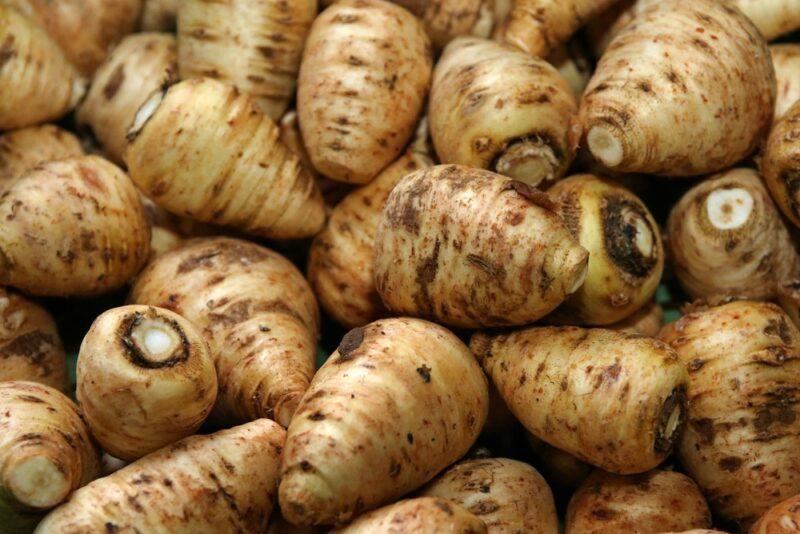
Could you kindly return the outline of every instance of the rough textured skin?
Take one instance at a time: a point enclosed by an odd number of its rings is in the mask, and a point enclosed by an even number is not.
[[[211,354],[202,334],[186,319],[168,310],[139,305],[114,308],[97,317],[82,343],[77,364],[77,398],[92,432],[105,452],[123,460],[132,461],[195,433],[211,411],[217,396],[217,379]],[[135,333],[149,328],[173,334],[168,353],[156,358],[138,343]]]
[[[586,480],[571,498],[566,517],[566,534],[648,534],[669,531],[681,531],[697,528],[711,527],[712,518],[705,499],[696,484],[687,476],[676,472],[656,470],[637,475],[616,475],[597,470]]]
[[[582,283],[589,255],[570,234],[555,211],[555,206],[547,195],[529,186],[486,171],[453,165],[441,165],[416,172],[404,178],[392,191],[382,214],[376,238],[375,261],[375,280],[377,289],[386,307],[394,313],[434,318],[442,323],[463,327],[521,325],[533,322],[550,312]]]
[[[800,329],[800,279],[796,278],[778,285],[777,292],[776,302],[787,314],[798,329]]]
[[[585,174],[571,177],[556,184],[548,191],[559,206],[559,212],[566,225],[580,243],[589,253],[588,271],[584,284],[564,302],[552,317],[565,324],[607,325],[623,320],[651,301],[661,279],[665,256],[658,225],[643,202],[627,189],[611,181]]]
[[[39,23],[62,49],[67,58],[83,75],[90,76],[103,61],[117,42],[136,28],[142,7],[142,0],[4,0]]]
[[[84,83],[58,47],[38,25],[11,7],[0,5],[0,130],[18,128],[57,119],[69,112],[83,95]]]
[[[482,521],[459,505],[445,499],[429,497],[421,497],[400,501],[363,515],[349,525],[332,531],[337,534],[372,534],[384,532],[394,534],[482,534],[489,532]]]
[[[177,14],[179,7],[183,2],[183,0],[143,0],[144,2],[140,24],[141,31],[170,32],[174,32],[177,27]]]
[[[371,182],[347,195],[332,211],[325,229],[315,237],[309,252],[308,278],[322,306],[331,317],[347,328],[362,326],[387,314],[373,281],[373,267],[375,236],[382,210],[391,191],[402,178],[417,170],[431,166],[432,162],[425,157],[409,151],[384,170]]]
[[[89,130],[111,160],[120,164],[127,144],[126,135],[140,106],[145,102],[152,92],[175,81],[177,77],[176,42],[173,35],[154,33],[139,33],[125,38],[111,53],[108,59],[97,69],[86,97],[78,108],[76,117],[79,127]]]
[[[800,227],[800,101],[797,101],[774,126],[766,143],[760,163],[761,173],[773,199],[786,217],[790,219],[794,225]]]
[[[188,241],[181,247],[157,258],[140,275],[131,292],[130,301],[170,309],[186,318],[202,330],[215,359],[219,384],[216,418],[227,423],[267,417],[287,426],[314,373],[314,361],[319,322],[317,305],[313,293],[300,272],[284,257],[259,245],[231,238],[209,238]]]
[[[147,195],[168,211],[204,222],[230,226],[259,237],[288,238],[311,237],[323,227],[324,209],[321,195],[312,178],[304,172],[297,157],[280,141],[278,127],[259,110],[253,100],[236,89],[214,80],[201,78],[184,81],[170,87],[153,113],[142,125],[134,125],[128,136],[129,144],[125,159],[132,178]]]
[[[428,114],[432,138],[441,161],[486,169],[506,175],[532,185],[548,184],[563,177],[574,157],[574,147],[570,146],[569,133],[571,122],[577,113],[577,102],[569,85],[549,63],[508,46],[485,39],[464,37],[454,40],[447,46],[434,71]]]
[[[31,532],[42,512],[57,505],[68,497],[69,493],[88,483],[100,474],[100,452],[92,440],[89,430],[80,415],[77,406],[63,394],[45,385],[22,381],[0,382],[0,518],[3,522],[3,532],[11,534]],[[8,485],[13,473],[20,472],[26,462],[42,462],[61,475],[38,484],[32,481],[35,488],[31,494],[22,494]]]
[[[800,394],[800,332],[781,309],[770,303],[739,301],[686,315],[662,331],[661,338],[672,346],[689,372],[688,399],[688,423],[677,448],[678,456],[686,471],[702,488],[714,512],[723,518],[737,521],[745,527],[781,500],[800,493],[800,458],[796,455],[800,444],[800,423],[795,410]]]
[[[568,40],[570,36],[588,20],[614,4],[618,0],[516,0],[510,14],[495,32],[495,37],[515,46],[532,55],[546,58],[554,49]]]
[[[773,507],[763,515],[749,530],[749,534],[792,534],[800,531],[800,495],[796,495],[785,500]]]
[[[464,507],[468,511],[481,519],[485,524],[489,533],[518,532],[533,534],[558,534],[558,520],[552,493],[544,478],[530,465],[514,460],[503,458],[489,458],[460,461],[434,480],[422,491],[421,495],[446,499]]]
[[[769,46],[776,74],[777,86],[777,94],[775,110],[775,120],[780,119],[800,98],[800,45],[788,43]]]
[[[178,11],[178,46],[180,73],[182,79],[205,76],[232,84],[253,97],[267,116],[276,121],[280,119],[294,95],[297,75],[306,36],[317,13],[317,0],[183,0]]]
[[[756,148],[768,131],[773,116],[776,90],[774,72],[766,43],[752,23],[738,10],[713,0],[668,0],[646,10],[614,38],[602,58],[584,95],[580,111],[580,127],[591,152],[608,167],[614,170],[676,176],[695,175],[720,171],[743,159]]]
[[[487,382],[474,358],[462,342],[443,327],[417,319],[397,318],[381,320],[351,331],[344,337],[338,348],[316,374],[290,425],[282,463],[279,494],[282,513],[290,522],[301,525],[343,523],[362,512],[393,501],[428,482],[439,472],[466,453],[477,437],[486,419],[488,406]]]
[[[496,0],[391,0],[396,4],[405,8],[421,19],[434,46],[438,51],[445,47],[449,42],[458,37],[471,35],[479,37],[489,37],[495,24],[503,17],[502,8],[505,2]]]
[[[47,296],[91,296],[118,289],[128,282],[143,266],[149,255],[150,228],[134,185],[119,168],[98,156],[81,156],[45,163],[16,179],[0,197],[0,218],[3,222],[3,230],[0,234],[0,285],[11,285],[31,294]]]
[[[790,235],[755,170],[740,168],[707,179],[687,192],[673,208],[668,221],[667,230],[673,268],[683,287],[690,296],[696,298],[728,294],[759,299],[768,299],[775,296],[777,284],[798,275],[800,260],[792,244]],[[713,192],[744,189],[753,200],[753,208],[745,222],[736,228],[719,228],[710,216],[709,197]],[[731,210],[742,209],[732,201],[729,205]]]
[[[654,302],[650,302],[625,319],[616,323],[610,325],[606,328],[631,333],[636,333],[650,337],[657,337],[663,325],[663,310],[661,306]]]
[[[369,182],[385,167],[399,156],[414,132],[430,83],[432,60],[429,40],[421,23],[406,10],[384,0],[340,0],[320,14],[313,23],[303,56],[298,83],[297,106],[303,138],[314,166],[323,174],[339,181],[361,184]]]
[[[686,381],[686,372],[673,351],[662,342],[639,335],[596,329],[542,327],[524,329],[508,334],[492,335],[480,332],[473,335],[470,346],[507,405],[521,423],[538,438],[606,471],[624,474],[639,473],[654,468],[669,455],[683,421],[683,391]]]
[[[49,514],[36,529],[37,534],[82,534],[88,532],[145,532],[155,534],[193,534],[203,532],[264,532],[275,500],[279,460],[286,432],[273,421],[261,419],[210,435],[191,437],[157,451],[75,492],[66,503]]]
[[[573,492],[592,472],[594,468],[588,464],[538,438],[526,430],[526,439],[536,458],[537,462],[546,478],[553,486]]]
[[[0,381],[20,380],[41,383],[63,392],[67,391],[70,386],[65,352],[54,320],[45,308],[17,293],[0,287]]]
[[[79,139],[71,133],[56,126],[47,124],[45,125],[23,128],[0,135],[0,195],[11,184],[13,180],[40,164],[45,163],[52,160],[84,155]]]

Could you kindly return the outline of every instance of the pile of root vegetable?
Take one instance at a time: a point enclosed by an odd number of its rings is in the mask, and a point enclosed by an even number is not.
[[[800,533],[800,0],[0,0],[0,534],[271,534],[333,532],[351,534],[517,534]]]

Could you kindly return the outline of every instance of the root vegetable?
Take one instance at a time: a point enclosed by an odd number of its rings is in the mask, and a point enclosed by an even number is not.
[[[558,520],[552,493],[544,478],[532,467],[522,462],[503,458],[491,458],[460,461],[433,481],[420,494],[424,496],[439,497],[454,502],[481,519],[485,524],[489,533],[513,532],[524,532],[532,534],[556,534],[558,530]]]
[[[318,310],[312,291],[300,272],[287,260],[273,251],[246,241],[228,238],[210,238],[189,241],[179,248],[157,258],[141,273],[131,292],[130,302],[169,309],[184,317],[201,329],[215,358],[219,387],[215,418],[224,422],[252,420],[261,417],[270,417],[286,427],[313,375],[318,329]]]
[[[428,116],[434,145],[442,162],[488,169],[532,185],[549,184],[563,176],[573,159],[574,151],[568,136],[572,120],[577,112],[577,103],[569,85],[549,63],[508,46],[478,38],[458,38],[448,45],[434,71]]]
[[[800,44],[781,44],[769,46],[776,74],[777,86],[777,94],[775,110],[775,121],[779,120],[794,104],[800,100]]]
[[[154,92],[138,111],[128,135],[129,144],[125,157],[131,177],[148,197],[172,213],[188,216],[200,221],[230,226],[259,237],[280,238],[309,237],[321,229],[324,222],[324,209],[321,196],[313,180],[302,169],[298,158],[278,140],[279,130],[256,106],[251,98],[218,81],[203,78],[179,82],[164,92]]]
[[[765,182],[774,200],[785,216],[791,220],[794,225],[800,227],[800,124],[800,102],[798,100],[774,126],[765,145],[760,164],[761,172]]]
[[[588,147],[595,158],[612,170],[676,176],[689,176],[720,171],[733,165],[753,152],[768,132],[774,111],[776,89],[774,71],[766,43],[752,23],[739,11],[712,0],[669,0],[650,7],[615,37],[599,64],[581,103],[579,122]]]
[[[59,48],[38,25],[11,7],[0,5],[0,130],[19,128],[57,119],[69,112],[84,94],[85,82],[67,60]]]
[[[664,265],[664,252],[658,226],[643,202],[624,187],[592,175],[576,175],[555,184],[549,192],[559,206],[559,212],[566,225],[579,242],[589,253],[588,271],[585,282],[576,292],[570,295],[553,316],[555,320],[569,324],[608,325],[625,319],[652,299],[661,279]]]
[[[144,4],[142,9],[141,24],[142,31],[171,32],[176,31],[177,23],[177,14],[179,7],[183,0],[143,0]]]
[[[437,158],[430,134],[429,121],[427,115],[423,115],[420,120],[415,131],[414,136],[409,146],[409,151],[425,156],[434,162]]]
[[[79,107],[76,116],[79,126],[89,129],[110,159],[119,164],[127,144],[126,135],[140,106],[148,99],[152,92],[175,81],[177,74],[175,38],[171,35],[154,33],[140,33],[125,38],[111,53],[107,61],[98,68],[86,97]]]
[[[333,210],[326,227],[313,241],[309,254],[308,277],[322,306],[331,317],[348,328],[364,325],[379,318],[387,313],[375,288],[373,277],[373,266],[375,237],[382,209],[391,191],[400,180],[408,174],[422,168],[429,167],[432,163],[423,156],[408,152],[384,170],[371,182],[346,196]]]
[[[63,502],[71,492],[91,481],[100,473],[100,452],[95,445],[75,405],[63,394],[43,384],[21,381],[0,382],[0,517],[3,521],[2,532],[15,533],[30,532],[43,512]]]
[[[193,436],[159,450],[75,492],[69,501],[49,514],[36,529],[36,534],[80,534],[88,532],[137,532],[181,534],[204,532],[264,532],[274,503],[277,481],[276,477],[285,431],[274,422],[263,419],[205,436]]]
[[[77,364],[77,397],[92,432],[104,450],[121,459],[131,461],[195,433],[211,411],[217,395],[217,379],[212,358],[205,340],[189,321],[168,310],[147,306],[126,306],[108,310],[97,318],[82,343]]]
[[[495,25],[499,21],[502,14],[499,6],[504,3],[493,0],[434,0],[426,2],[421,2],[417,0],[391,0],[396,4],[405,8],[421,19],[435,49],[440,50],[457,37],[470,35],[485,38],[490,36]]]
[[[430,497],[420,497],[397,502],[361,516],[351,524],[331,532],[338,534],[370,534],[380,532],[390,532],[397,534],[483,534],[488,531],[482,520],[458,505],[445,499]]]
[[[151,200],[143,195],[139,196],[151,226],[150,260],[178,247],[183,241],[184,237],[180,219],[170,214],[158,206]]]
[[[581,460],[611,472],[625,474],[644,472],[655,467],[668,456],[681,428],[685,411],[683,390],[686,382],[686,372],[673,351],[657,340],[636,335],[598,329],[544,327],[523,329],[506,335],[474,334],[470,345],[509,408],[526,428],[537,437]]]
[[[266,1],[262,0],[228,0],[221,2],[210,2],[203,0],[183,0],[178,11],[178,47],[180,74],[181,79],[206,76],[228,83],[251,95],[265,114],[275,121],[279,120],[294,95],[297,75],[306,36],[317,13],[317,0]]]
[[[581,95],[591,79],[592,71],[590,60],[584,48],[576,42],[570,42],[565,45],[559,47],[549,55],[548,62],[556,68],[563,79],[567,81],[574,94]]]
[[[84,75],[90,76],[103,61],[113,46],[125,36],[135,30],[142,7],[142,0],[60,0],[56,2],[49,0],[7,0],[13,5],[40,24],[60,47],[68,59]]]
[[[48,162],[39,166],[15,180],[0,198],[0,217],[4,225],[0,238],[0,285],[11,285],[31,294],[51,296],[91,296],[118,289],[128,282],[146,262],[149,253],[150,229],[135,187],[121,170],[109,162],[96,156],[83,156]]]
[[[663,325],[663,310],[661,306],[654,302],[650,302],[628,317],[623,320],[608,326],[609,329],[632,333],[636,333],[650,337],[657,337]]]
[[[377,232],[374,268],[376,287],[385,305],[394,313],[436,318],[440,322],[461,327],[522,325],[533,322],[551,311],[582,284],[586,273],[587,253],[570,234],[547,195],[527,185],[481,170],[451,165],[417,171],[401,180],[389,196]]]
[[[54,320],[44,307],[10,290],[0,287],[0,382],[14,380],[37,382],[65,392],[69,389],[66,355]]]
[[[496,32],[496,37],[534,56],[546,57],[556,48],[567,41],[584,23],[614,4],[616,0],[516,0],[508,16]]]
[[[467,452],[479,434],[487,415],[488,397],[486,380],[473,356],[459,339],[442,327],[419,319],[398,318],[381,320],[351,331],[344,337],[338,348],[316,374],[289,427],[282,463],[279,496],[282,513],[290,522],[302,525],[346,522],[361,512],[391,502],[431,480],[435,475]]]
[[[324,175],[340,181],[361,184],[369,182],[385,167],[398,157],[413,134],[429,87],[432,63],[429,40],[420,22],[403,8],[382,0],[340,0],[319,15],[312,26],[306,45],[299,74],[297,104],[303,138],[315,168]]]
[[[550,445],[529,432],[526,432],[526,439],[536,458],[539,465],[547,479],[555,486],[572,492],[590,475],[593,470],[591,466],[579,460],[568,453]]]
[[[673,208],[667,226],[668,238],[674,270],[683,287],[690,296],[695,298],[729,294],[759,299],[768,299],[775,296],[778,283],[797,275],[800,268],[800,260],[792,244],[790,236],[756,171],[740,168],[710,178],[689,190]]]
[[[686,315],[663,330],[660,337],[673,347],[689,372],[687,426],[677,448],[678,457],[688,473],[702,488],[714,512],[724,519],[737,521],[744,527],[782,500],[800,492],[800,473],[795,452],[800,446],[800,420],[796,416],[795,407],[800,393],[800,333],[785,313],[777,306],[762,302],[738,301]]]
[[[787,499],[776,505],[766,512],[749,530],[749,534],[780,534],[784,533],[788,534],[800,531],[800,495],[796,495]]]
[[[46,125],[29,127],[16,130],[0,135],[0,195],[11,184],[13,180],[40,164],[53,160],[83,155],[83,151],[79,141],[73,134],[56,126],[47,124]]]
[[[656,470],[637,475],[625,476],[610,474],[598,470],[586,479],[570,500],[566,520],[566,534],[607,534],[654,533],[666,531],[681,531],[697,528],[707,528],[711,526],[712,518],[706,502],[697,485],[687,476],[676,472]]]
[[[800,328],[800,279],[793,279],[789,281],[779,284],[777,290],[777,302],[790,318],[796,327]]]

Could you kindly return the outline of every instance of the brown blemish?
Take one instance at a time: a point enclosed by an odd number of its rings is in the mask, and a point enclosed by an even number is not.
[[[106,100],[111,100],[117,93],[125,79],[124,65],[120,64],[115,69],[103,89],[103,94]]]
[[[364,328],[358,327],[349,331],[343,338],[337,349],[339,356],[335,363],[339,364],[353,359],[353,352],[360,347],[364,339]]]

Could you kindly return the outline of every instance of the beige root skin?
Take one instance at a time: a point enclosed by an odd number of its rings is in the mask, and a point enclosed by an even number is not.
[[[654,302],[650,302],[642,307],[634,313],[623,320],[610,325],[607,328],[614,330],[632,333],[636,333],[650,337],[657,337],[663,325],[663,308],[658,304]]]
[[[665,327],[660,337],[675,349],[689,373],[687,425],[677,448],[678,460],[702,489],[716,515],[746,527],[775,504],[800,492],[800,473],[794,452],[800,447],[800,422],[795,411],[800,383],[800,332],[778,306],[764,302],[737,301],[685,315],[680,320]]]
[[[75,404],[63,394],[45,385],[26,381],[0,381],[0,496],[0,516],[4,521],[4,526],[13,529],[15,520],[24,520],[22,513],[42,512],[59,504],[73,491],[95,478],[100,473],[100,454]]]
[[[378,0],[340,0],[324,11],[315,19],[307,40],[298,80],[297,106],[303,138],[314,166],[322,174],[338,181],[357,184],[366,184],[400,155],[413,134],[427,95],[431,77],[432,60],[429,40],[420,21],[406,10],[394,4]]]
[[[652,532],[673,531],[680,532],[693,529],[711,527],[712,519],[708,506],[698,486],[687,476],[676,472],[656,470],[637,475],[625,476],[611,474],[596,470],[571,497],[566,518],[566,534],[604,534],[610,532]]]
[[[78,108],[76,119],[79,125],[90,130],[111,160],[121,165],[124,151],[127,145],[126,134],[139,108],[154,91],[175,81],[177,74],[176,40],[172,35],[153,33],[140,33],[125,38],[111,53],[107,61],[98,68],[86,97]]]
[[[800,263],[789,234],[771,200],[756,171],[740,168],[710,178],[689,190],[673,208],[668,221],[667,230],[672,262],[676,274],[686,292],[693,298],[709,297],[716,295],[734,295],[759,299],[772,299],[776,294],[777,284],[797,275]]]
[[[614,4],[616,0],[516,0],[508,16],[495,33],[495,38],[517,47],[531,55],[539,57],[546,57],[556,48],[567,41],[584,23]]]
[[[523,329],[507,335],[473,334],[470,346],[507,405],[526,429],[539,438],[579,459],[608,471],[623,474],[639,473],[654,468],[668,456],[681,428],[684,417],[683,391],[687,373],[671,349],[656,339],[599,329],[541,327]]]
[[[595,158],[613,170],[681,177],[717,172],[730,167],[752,153],[766,136],[773,117],[776,93],[775,77],[766,42],[752,23],[739,11],[713,0],[676,0],[652,5],[639,14],[635,24],[627,25],[614,39],[602,57],[582,100],[579,114],[580,134]]]
[[[201,334],[189,321],[168,310],[147,306],[123,306],[106,312],[96,319],[82,343],[77,364],[77,397],[92,432],[104,450],[118,458],[131,461],[195,433],[211,411],[217,396],[217,380],[213,359]]]
[[[593,466],[579,460],[568,453],[550,445],[529,432],[526,432],[526,439],[535,456],[537,461],[548,481],[555,486],[572,492],[593,472]]]
[[[800,527],[800,514],[797,513],[800,509],[800,494],[789,498],[781,502],[770,509],[752,526],[748,532],[750,534],[775,534],[796,532]]]
[[[665,256],[658,226],[643,202],[631,192],[611,181],[585,174],[571,177],[555,184],[549,191],[559,206],[559,212],[566,225],[589,254],[588,272],[585,281],[578,291],[572,294],[549,319],[560,324],[608,325],[625,319],[651,300],[661,279]]]
[[[67,503],[52,511],[36,529],[36,534],[77,534],[115,530],[122,532],[167,532],[175,534],[192,534],[200,532],[264,532],[275,501],[278,465],[286,431],[272,421],[261,419],[253,422],[209,435],[190,437],[161,449],[103,478],[97,480],[75,492]]]
[[[310,237],[322,228],[325,216],[322,198],[314,180],[302,169],[299,159],[280,140],[278,127],[258,109],[254,101],[234,88],[212,79],[200,78],[181,82],[170,87],[164,94],[154,93],[139,109],[128,134],[129,143],[125,158],[131,177],[147,196],[170,212],[204,222],[232,227],[255,236],[279,239]]]
[[[763,152],[760,163],[761,174],[774,200],[782,212],[795,226],[800,227],[800,162],[800,126],[798,122],[800,118],[800,101],[799,99],[774,126],[770,134]]]
[[[800,44],[778,44],[769,46],[776,74],[777,86],[777,95],[775,109],[775,121],[779,120],[800,98]]]
[[[0,135],[0,194],[10,186],[12,181],[38,165],[52,160],[65,158],[73,156],[80,156],[84,153],[79,140],[73,134],[54,125],[45,124],[40,126],[34,126],[11,131]]]
[[[219,422],[229,423],[267,417],[287,426],[313,375],[319,322],[317,305],[312,291],[300,272],[286,259],[273,251],[249,242],[227,238],[194,239],[154,260],[139,276],[131,292],[130,301],[169,309],[188,319],[200,329],[209,344],[216,363],[219,389],[214,418]]]
[[[407,174],[433,165],[426,157],[409,152],[385,169],[373,181],[349,194],[333,209],[325,229],[315,237],[309,252],[308,279],[324,310],[338,322],[348,328],[362,326],[387,314],[375,287],[373,276],[373,269],[375,237],[382,209],[392,189]]]
[[[141,269],[149,255],[150,228],[134,184],[119,168],[98,156],[82,156],[44,163],[16,180],[0,198],[0,218],[5,222],[0,237],[0,285],[14,286],[30,294],[44,296],[93,296],[121,288]]]
[[[47,0],[8,0],[14,6],[41,25],[64,52],[67,58],[85,76],[90,77],[121,38],[135,30],[141,12],[142,0],[61,0],[54,2]]]
[[[301,525],[343,523],[363,512],[393,501],[420,487],[467,452],[478,436],[487,416],[488,398],[486,379],[468,348],[454,335],[442,327],[419,319],[398,318],[381,320],[351,331],[344,337],[338,348],[316,374],[290,425],[282,462],[279,495],[282,513],[290,522]]]
[[[453,502],[445,499],[432,497],[420,497],[403,500],[365,514],[347,526],[331,531],[336,534],[370,534],[378,532],[392,532],[398,534],[430,534],[449,533],[484,534],[488,532],[485,523],[479,518]]]
[[[70,386],[67,368],[66,355],[53,318],[42,306],[8,289],[0,288],[0,381],[20,380],[41,383],[66,393]]]
[[[180,79],[206,76],[234,85],[254,98],[264,113],[274,121],[278,121],[294,95],[298,70],[306,36],[317,13],[317,0],[295,0],[279,2],[265,2],[261,0],[238,0],[226,2],[209,2],[202,0],[183,0],[180,5],[177,18]]]
[[[424,2],[417,0],[391,0],[396,4],[400,5],[408,10],[421,19],[435,49],[439,51],[455,38],[462,36],[472,36],[488,38],[496,24],[502,19],[502,7],[503,2],[491,0],[435,0]]]
[[[800,328],[800,279],[793,279],[793,280],[779,284],[777,290],[777,297],[776,301],[792,320],[796,327]]]
[[[183,0],[143,0],[144,4],[142,9],[142,13],[140,26],[142,31],[169,32],[174,32],[177,27],[177,12]]]
[[[572,90],[575,95],[581,95],[587,86],[591,78],[592,72],[592,64],[583,46],[576,42],[571,41],[565,45],[559,47],[551,53],[547,61],[556,68],[563,79],[567,81]]]
[[[85,89],[84,83],[57,45],[37,24],[14,9],[3,4],[0,8],[0,39],[3,63],[0,73],[0,130],[9,130],[58,119],[68,113],[82,96]]]
[[[576,99],[569,85],[550,64],[511,47],[481,38],[458,38],[448,45],[434,72],[428,112],[431,134],[436,151],[442,162],[452,163],[491,170],[534,186],[547,186],[563,176],[573,159],[574,150],[569,141],[570,124],[577,111]]]
[[[461,461],[450,468],[425,487],[419,495],[442,498],[454,502],[480,518],[491,532],[524,532],[532,534],[558,534],[558,519],[552,493],[544,478],[531,466],[519,461],[503,458],[488,458]]]
[[[433,317],[443,323],[466,328],[521,325],[533,322],[550,312],[583,283],[587,269],[588,254],[572,236],[555,211],[555,205],[547,195],[522,183],[482,170],[453,165],[441,165],[409,174],[393,189],[381,217],[376,239],[374,274],[377,290],[387,308],[396,314]]]

